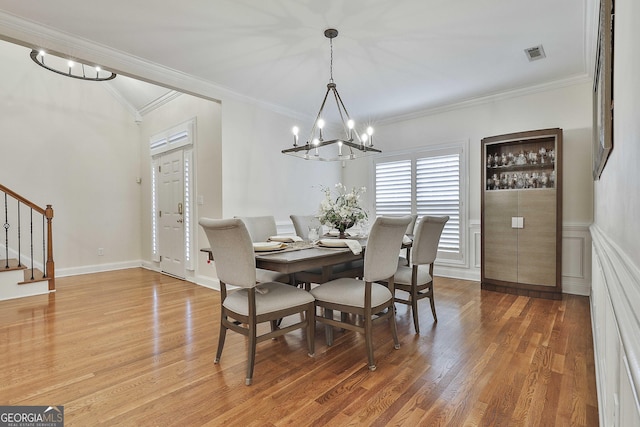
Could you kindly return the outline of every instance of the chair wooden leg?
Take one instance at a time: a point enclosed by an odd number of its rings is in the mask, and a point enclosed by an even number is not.
[[[248,328],[249,330],[248,339],[249,337],[248,348],[247,371],[245,385],[251,385],[255,361],[256,347],[257,342],[256,333],[257,333],[256,329],[255,318]]]
[[[218,347],[214,363],[219,363],[223,349],[225,341],[227,328],[224,326],[222,320],[226,319],[225,315],[221,320],[220,330],[219,335]]]
[[[432,313],[434,318],[434,320],[437,324],[437,318],[435,306],[434,295],[433,290],[433,286],[430,291],[430,295],[429,297],[431,308]]]
[[[368,367],[373,372],[376,368],[374,357],[374,353],[372,335],[372,320],[371,315],[365,316],[364,321],[365,342],[366,344],[369,365]]]
[[[327,346],[332,346],[333,344],[333,328],[332,326],[327,324],[325,326],[326,342]],[[333,310],[329,309],[325,309],[324,312],[324,317],[327,318],[332,319],[333,317]]]
[[[394,342],[394,347],[396,350],[400,348],[400,345],[397,332],[397,328],[393,301],[392,299],[391,304],[391,305],[388,309],[390,313],[390,323],[391,331]]]
[[[416,334],[420,333],[419,325],[418,312],[418,293],[416,285],[412,286],[411,295],[411,301],[412,313],[414,324],[414,326]]]
[[[306,311],[307,321],[307,331],[308,355],[312,358],[315,354],[315,304],[311,303]]]

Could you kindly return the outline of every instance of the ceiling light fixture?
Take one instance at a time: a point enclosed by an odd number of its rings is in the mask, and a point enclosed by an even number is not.
[[[115,73],[104,70],[99,66],[92,66],[68,59],[62,58],[52,54],[48,54],[43,50],[32,50],[30,54],[31,59],[40,66],[48,70],[65,76],[88,81],[103,81],[110,80],[116,77]],[[47,58],[45,64],[45,57]]]
[[[373,147],[373,129],[370,125],[360,134],[355,129],[355,122],[351,118],[337,90],[333,77],[333,40],[338,34],[337,29],[328,29],[323,33],[330,41],[331,56],[330,65],[330,78],[325,95],[307,141],[302,145],[298,144],[299,127],[293,126],[293,147],[281,152],[308,160],[332,161],[349,160],[359,158],[376,153],[381,153],[381,151]],[[325,105],[330,92],[335,101],[339,118],[344,136],[335,138],[325,139],[325,134],[329,132],[323,114]]]

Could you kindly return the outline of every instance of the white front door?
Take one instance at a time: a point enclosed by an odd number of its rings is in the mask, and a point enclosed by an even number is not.
[[[184,207],[184,191],[183,150],[178,150],[161,156],[159,160],[158,198],[159,222],[159,253],[161,261],[161,271],[181,278],[185,278],[185,269],[184,260],[185,256]]]

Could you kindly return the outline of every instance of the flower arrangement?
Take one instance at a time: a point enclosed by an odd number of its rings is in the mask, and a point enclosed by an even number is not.
[[[367,220],[367,213],[360,205],[360,195],[366,191],[365,186],[359,189],[353,188],[349,193],[343,184],[339,183],[334,186],[337,190],[337,194],[334,200],[330,188],[324,188],[325,196],[320,206],[319,219],[322,224],[335,228],[339,231],[341,239],[344,235],[345,230]]]

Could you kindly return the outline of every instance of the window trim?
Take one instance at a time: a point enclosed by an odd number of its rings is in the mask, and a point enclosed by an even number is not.
[[[460,250],[456,253],[438,251],[437,264],[468,268],[468,223],[469,211],[468,206],[469,188],[469,165],[468,160],[469,140],[460,140],[446,143],[424,146],[414,149],[389,152],[373,157],[371,163],[370,187],[372,191],[370,201],[370,210],[376,216],[376,164],[405,160],[411,160],[411,182],[412,191],[411,210],[413,214],[417,213],[416,186],[416,160],[420,158],[452,154],[456,153],[460,155],[460,209],[459,228]]]

